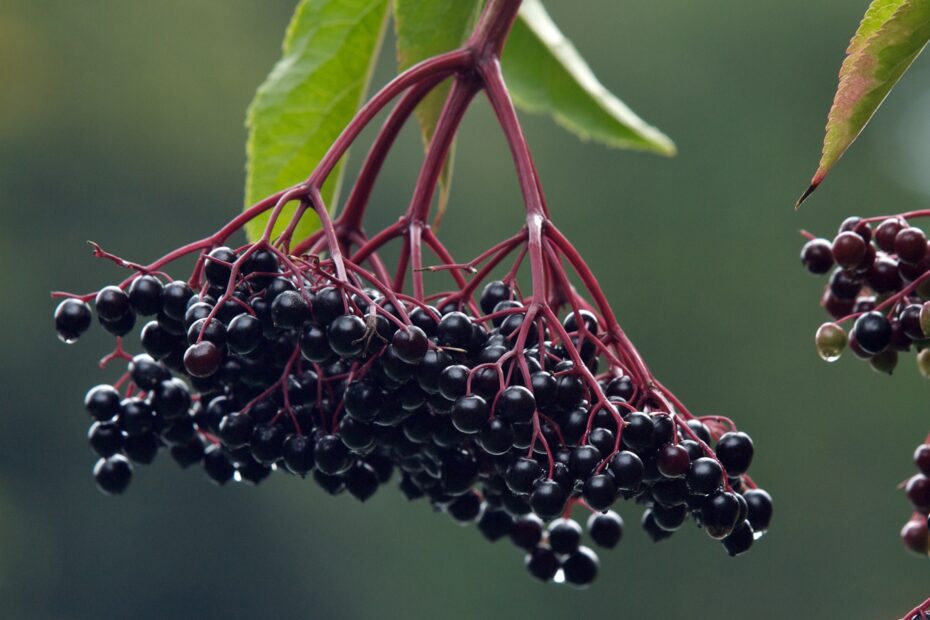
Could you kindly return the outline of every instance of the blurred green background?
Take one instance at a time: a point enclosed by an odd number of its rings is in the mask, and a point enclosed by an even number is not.
[[[601,579],[587,592],[539,585],[526,576],[520,556],[504,542],[492,545],[390,489],[363,506],[349,497],[329,498],[310,483],[278,475],[261,486],[217,489],[198,472],[182,472],[164,455],[138,475],[124,498],[105,497],[94,489],[81,397],[89,385],[111,378],[93,366],[106,344],[98,332],[72,348],[59,344],[51,328],[49,289],[90,290],[119,277],[113,266],[91,259],[86,239],[141,262],[217,228],[242,206],[244,109],[275,58],[294,1],[162,0],[153,3],[92,0],[0,0],[0,276],[5,294],[0,369],[3,421],[0,437],[0,618],[17,620],[115,618],[567,618],[896,618],[929,593],[927,565],[903,552],[897,534],[909,511],[896,484],[912,472],[911,451],[929,429],[927,389],[907,357],[892,380],[849,358],[828,366],[814,355],[811,336],[823,317],[817,303],[821,283],[803,273],[798,261],[801,226],[830,236],[844,216],[903,211],[927,205],[930,66],[920,61],[823,187],[798,214],[791,207],[813,171],[843,49],[867,4],[864,0],[702,1],[549,3],[551,12],[609,87],[677,141],[681,155],[670,160],[583,144],[544,118],[524,118],[557,223],[581,248],[599,276],[625,328],[663,381],[697,412],[730,414],[756,439],[755,478],[775,496],[777,517],[768,537],[748,555],[731,561],[719,546],[691,528],[656,546],[639,531],[635,506],[621,506],[629,531],[617,551],[602,554]],[[519,224],[519,196],[504,146],[483,100],[467,118],[449,212],[441,232],[458,256],[472,255]],[[405,134],[378,190],[370,228],[393,220],[406,203],[421,151],[414,131]],[[384,56],[375,84],[388,79],[394,60]]]

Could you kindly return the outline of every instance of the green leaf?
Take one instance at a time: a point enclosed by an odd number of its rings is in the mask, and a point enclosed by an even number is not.
[[[480,0],[394,0],[394,15],[398,67],[402,71],[427,58],[459,47],[473,28],[481,5]],[[438,87],[419,104],[416,115],[421,128],[424,146],[428,147],[449,89],[449,83],[444,83]],[[437,219],[444,214],[451,182],[455,146],[453,142],[441,174],[438,213]]]
[[[677,151],[671,140],[657,129],[647,124],[603,86],[577,51],[559,30],[538,0],[525,0],[504,51],[502,62],[504,74],[516,105],[530,112],[551,114],[559,124],[583,139],[591,139],[612,147],[650,151],[671,156]]]
[[[283,45],[283,54],[257,92],[248,112],[246,124],[250,131],[247,146],[246,208],[276,191],[298,183],[306,178],[362,104],[382,41],[388,14],[389,0],[301,0],[289,24]],[[322,189],[323,198],[330,209],[335,207],[344,161],[332,173]],[[302,218],[294,240],[304,238],[319,228],[319,221],[311,212]],[[247,225],[247,233],[252,240],[260,236],[269,218],[266,214]],[[274,229],[276,235],[286,226],[293,211],[293,205],[282,214]]]
[[[873,0],[847,50],[847,54],[840,71],[839,83],[828,118],[821,160],[809,187],[797,202],[797,207],[818,187],[827,174],[862,131],[892,89],[930,40],[930,3],[926,0]]]

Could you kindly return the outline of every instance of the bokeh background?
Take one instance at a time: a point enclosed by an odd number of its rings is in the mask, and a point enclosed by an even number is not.
[[[912,472],[911,452],[930,427],[928,390],[907,357],[892,380],[849,358],[828,366],[814,355],[811,335],[822,319],[817,303],[820,282],[803,273],[798,261],[801,226],[829,236],[845,215],[897,212],[926,206],[928,194],[930,67],[922,58],[817,195],[798,213],[791,208],[814,166],[842,52],[867,4],[864,0],[781,1],[549,2],[551,12],[607,85],[676,140],[681,155],[671,160],[580,143],[544,118],[524,118],[556,220],[591,261],[627,330],[659,376],[696,411],[731,414],[756,440],[755,476],[776,498],[777,517],[768,537],[748,555],[731,561],[716,544],[691,528],[656,546],[637,528],[638,509],[621,505],[629,531],[620,549],[602,555],[602,576],[587,592],[539,585],[525,575],[520,556],[505,543],[493,544],[389,490],[362,506],[349,497],[330,498],[309,483],[278,475],[259,487],[215,488],[197,471],[182,472],[164,455],[138,475],[125,497],[105,497],[94,489],[81,397],[88,386],[106,379],[93,365],[106,346],[99,333],[65,348],[52,332],[50,289],[90,290],[119,277],[114,267],[91,259],[85,239],[144,262],[217,228],[242,206],[245,105],[276,58],[293,0],[161,0],[155,3],[94,0],[0,0],[0,277],[5,298],[0,315],[0,618],[15,620],[289,618],[596,618],[896,618],[930,593],[930,567],[902,551],[897,532],[909,512],[896,484]],[[471,256],[519,224],[519,197],[507,153],[483,101],[467,117],[450,207],[442,232],[455,252]],[[405,135],[379,187],[371,227],[391,221],[406,203],[421,150],[415,131]],[[394,60],[386,54],[374,82],[389,78]]]

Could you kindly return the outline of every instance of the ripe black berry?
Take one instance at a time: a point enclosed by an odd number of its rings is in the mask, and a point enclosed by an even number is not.
[[[617,486],[612,477],[605,474],[600,474],[589,477],[585,482],[583,488],[583,496],[588,505],[594,509],[599,511],[608,509],[617,498]]]
[[[185,351],[183,359],[185,368],[191,376],[200,378],[212,376],[219,368],[222,358],[220,351],[214,344],[208,341],[203,341],[198,343],[190,345]]]
[[[825,239],[814,239],[807,242],[803,247],[801,253],[801,261],[805,268],[811,273],[817,275],[822,275],[828,273],[833,266],[834,262],[831,243]]]
[[[102,421],[109,420],[121,412],[121,397],[118,391],[111,386],[107,385],[98,385],[87,392],[84,403],[86,409],[94,419]]]
[[[466,524],[472,522],[477,519],[481,511],[481,496],[476,492],[472,491],[459,496],[448,505],[446,510],[451,517],[459,524]]]
[[[871,355],[876,355],[886,349],[890,343],[892,334],[891,324],[885,316],[879,312],[874,311],[861,315],[856,321],[852,330],[858,345],[862,350]]]
[[[74,342],[90,327],[92,316],[90,308],[86,303],[77,299],[65,299],[56,308],[54,315],[55,329],[60,339],[67,343]]]
[[[599,546],[610,549],[615,547],[620,541],[623,535],[623,520],[616,512],[609,510],[603,513],[593,513],[589,518],[587,522],[587,530],[593,541]]]
[[[907,227],[899,231],[895,237],[894,246],[894,251],[902,261],[912,264],[918,263],[923,259],[927,252],[927,239],[924,233],[921,229],[914,227]]]
[[[139,399],[133,398],[124,400],[122,403],[121,411],[118,418],[121,429],[129,435],[141,435],[150,432],[154,427],[156,419],[151,406],[146,402]]]
[[[594,446],[588,445],[583,445],[573,449],[569,457],[568,465],[571,475],[576,479],[585,480],[601,462],[601,454]]]
[[[354,315],[343,315],[334,319],[327,330],[328,339],[330,346],[335,353],[344,358],[351,358],[361,353],[365,346],[366,325],[362,319]]]
[[[373,468],[364,462],[360,462],[353,466],[343,474],[343,479],[346,489],[350,494],[361,502],[365,502],[377,491],[379,484],[378,478]]]
[[[478,521],[478,528],[487,540],[494,542],[506,536],[509,536],[514,524],[513,518],[505,510],[489,509],[484,511]]]
[[[482,448],[491,455],[501,455],[506,453],[512,447],[514,439],[514,434],[510,425],[498,418],[493,418],[487,422],[485,426],[481,431],[479,438],[479,442]]]
[[[91,447],[96,454],[103,458],[107,458],[119,452],[123,444],[123,438],[118,425],[112,422],[95,422],[90,428],[88,432],[88,440]]]
[[[138,314],[145,316],[154,315],[162,310],[162,304],[163,284],[156,278],[149,275],[144,275],[134,279],[129,288],[128,293],[131,306]]]
[[[334,435],[324,435],[317,440],[314,449],[315,460],[317,468],[321,473],[328,475],[336,475],[342,473],[349,467],[351,463],[348,449],[340,439]]]
[[[204,471],[211,480],[219,485],[223,485],[233,478],[235,469],[226,452],[218,445],[211,445],[204,450],[203,461]]]
[[[239,448],[248,444],[252,438],[252,434],[255,427],[253,419],[246,413],[235,412],[224,416],[219,425],[219,435],[225,445],[232,449]]]
[[[656,457],[656,461],[659,472],[664,476],[671,478],[682,476],[689,472],[690,462],[690,458],[687,451],[679,445],[666,444],[660,447]]]
[[[391,341],[395,354],[404,362],[411,364],[417,364],[422,361],[428,350],[429,341],[425,332],[421,328],[411,325],[402,329],[398,329],[394,334]]]
[[[740,509],[739,503],[733,494],[728,492],[718,492],[706,498],[701,506],[701,514],[702,522],[709,536],[721,540],[731,533],[736,524]]]
[[[510,538],[514,545],[523,549],[529,550],[536,546],[542,538],[543,532],[543,524],[540,518],[536,515],[528,514],[515,519],[510,529]]]
[[[718,462],[713,459],[706,457],[702,457],[691,463],[686,479],[689,488],[692,493],[700,495],[707,495],[717,490],[723,482],[723,472]]]
[[[545,519],[549,519],[559,516],[564,509],[567,499],[567,495],[563,488],[557,483],[551,480],[541,480],[536,482],[529,498],[529,503],[536,514]]]
[[[582,535],[582,530],[579,524],[575,521],[571,519],[560,518],[551,522],[548,528],[548,542],[552,550],[559,554],[569,554],[576,550],[580,544]]]
[[[599,563],[597,556],[591,549],[582,546],[574,552],[563,562],[562,567],[564,571],[566,582],[577,587],[584,587],[590,585],[595,579],[598,573]]]
[[[164,286],[161,298],[163,311],[169,317],[178,321],[183,320],[190,300],[194,296],[194,292],[186,282],[180,281],[174,281]]]
[[[217,247],[210,252],[207,256],[204,267],[204,275],[210,283],[219,286],[224,286],[227,284],[231,274],[231,267],[227,263],[232,264],[236,259],[236,255],[234,251],[227,247]]]
[[[773,504],[770,495],[765,491],[761,489],[751,489],[742,494],[748,506],[748,515],[747,519],[753,530],[761,532],[767,529],[771,520],[773,512]]]
[[[539,464],[533,459],[525,458],[521,458],[514,461],[507,470],[505,478],[507,486],[512,492],[522,494],[530,493],[534,488],[535,482],[542,477],[543,471]]]
[[[639,412],[632,412],[624,418],[626,423],[621,436],[622,442],[631,449],[638,450],[651,446],[653,442],[654,426],[651,417],[647,414]]]
[[[441,346],[450,347],[458,349],[467,349],[472,337],[472,323],[468,316],[461,312],[457,311],[453,311],[443,316],[439,323],[437,330],[437,336],[438,342]]]
[[[743,432],[728,432],[719,438],[716,448],[716,455],[730,477],[742,475],[748,470],[753,458],[754,448],[751,438]]]
[[[226,331],[226,342],[230,350],[239,354],[247,354],[253,352],[261,344],[262,338],[262,326],[260,320],[250,314],[244,313],[236,316],[232,319]]]
[[[275,326],[282,329],[299,329],[309,317],[310,312],[307,302],[299,292],[289,290],[281,293],[275,297],[271,305],[271,315]]]
[[[621,451],[612,458],[608,465],[608,469],[613,476],[616,483],[619,489],[629,491],[634,491],[638,489],[643,479],[644,471],[644,465],[642,461],[635,453],[628,451]]]
[[[107,286],[100,290],[96,297],[95,304],[96,311],[98,316],[102,321],[114,323],[125,317],[130,311],[130,302],[129,297],[121,288],[114,286]]]
[[[510,386],[501,392],[497,405],[497,414],[507,421],[512,423],[527,422],[531,420],[536,408],[536,402],[532,392],[525,387],[521,386]]]
[[[461,433],[472,434],[480,432],[488,421],[489,415],[489,407],[486,401],[482,397],[473,395],[459,397],[455,402],[451,416],[452,421],[455,426]]]
[[[525,558],[525,564],[527,569],[532,576],[544,582],[552,581],[559,569],[561,564],[554,550],[541,544],[532,548]]]
[[[101,458],[94,467],[93,474],[99,489],[106,494],[120,494],[125,491],[132,479],[132,467],[129,461],[121,455],[115,455],[105,459]]]
[[[740,555],[748,551],[754,540],[753,529],[748,521],[741,521],[723,541],[723,544],[728,554],[732,557]]]

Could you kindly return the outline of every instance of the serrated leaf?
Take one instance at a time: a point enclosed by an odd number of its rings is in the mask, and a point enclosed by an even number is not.
[[[398,67],[402,71],[427,58],[459,47],[473,28],[481,4],[480,0],[394,0],[394,15]],[[441,110],[449,91],[449,83],[443,83],[421,102],[416,111],[425,147],[427,147],[436,127]],[[444,213],[451,182],[455,146],[453,142],[441,174],[437,220]]]
[[[301,0],[289,24],[283,45],[283,54],[257,92],[247,114],[248,139],[245,201],[246,207],[279,190],[295,184],[305,179],[363,102],[382,40],[388,14],[389,0]],[[344,164],[344,157],[321,189],[328,208],[334,209]],[[294,239],[304,238],[319,227],[319,220],[309,212],[301,221]],[[247,233],[252,240],[260,236],[269,219],[266,213],[247,225]],[[285,227],[293,210],[293,205],[275,224],[275,235]]]
[[[672,141],[660,131],[646,123],[601,84],[575,48],[559,30],[539,0],[525,0],[504,50],[502,67],[514,101],[520,107],[529,112],[550,114],[561,125],[583,139],[591,139],[611,147],[649,151],[672,156],[676,150]]]
[[[797,207],[818,187],[828,173],[862,131],[892,89],[930,40],[930,3],[926,0],[875,0],[869,7],[847,50],[847,54],[840,71],[839,83],[828,118],[821,160],[808,188],[798,201]]]

